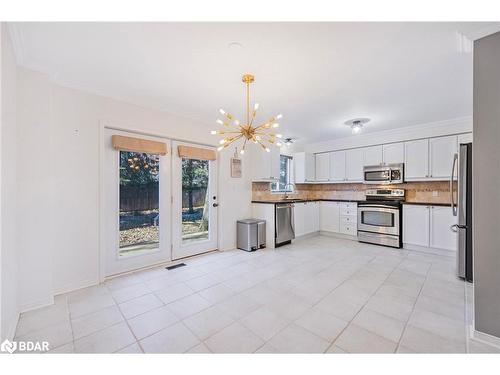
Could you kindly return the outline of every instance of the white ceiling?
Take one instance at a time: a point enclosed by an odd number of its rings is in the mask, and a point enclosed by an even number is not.
[[[207,130],[214,127],[220,107],[241,117],[244,109],[244,88],[240,76],[247,71],[256,75],[256,81],[252,88],[253,99],[261,104],[260,118],[265,119],[279,112],[283,113],[281,132],[286,136],[298,137],[303,143],[349,136],[350,129],[342,123],[354,117],[367,117],[373,120],[365,127],[364,133],[472,115],[472,54],[460,48],[457,31],[468,32],[483,28],[488,24],[474,23],[14,23],[11,28],[19,64],[48,74],[59,84],[190,117],[207,123]],[[244,47],[239,49],[228,48],[229,42],[240,42]]]

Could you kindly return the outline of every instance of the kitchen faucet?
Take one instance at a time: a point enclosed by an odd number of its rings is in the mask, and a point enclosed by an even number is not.
[[[286,191],[284,197],[284,199],[289,199],[289,193],[293,192],[294,194],[295,190],[295,184],[293,183],[287,183],[286,185],[285,183],[284,190]],[[290,186],[292,187],[291,191],[287,191],[287,187]]]

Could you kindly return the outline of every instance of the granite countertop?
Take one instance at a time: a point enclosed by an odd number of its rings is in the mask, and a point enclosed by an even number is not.
[[[299,199],[275,200],[252,200],[251,203],[272,204],[290,203],[311,202],[321,201],[344,202],[365,202],[365,200],[345,199],[303,199],[297,198]],[[426,202],[411,202],[405,201],[401,204],[411,205],[434,206],[441,206],[445,207],[451,205],[448,203]]]
[[[322,201],[343,202],[361,202],[365,200],[333,199],[304,199],[296,198],[298,199],[267,200],[252,200],[251,203],[275,204],[288,203],[313,202]]]

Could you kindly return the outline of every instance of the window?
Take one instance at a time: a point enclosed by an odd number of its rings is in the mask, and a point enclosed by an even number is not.
[[[209,161],[187,158],[182,158],[182,243],[204,240],[209,239],[209,188]]]
[[[119,199],[120,203],[119,220],[119,256],[126,256],[150,251],[159,247],[159,163],[159,154],[140,153],[136,152],[120,151],[120,174]]]
[[[271,183],[271,192],[293,192],[293,187],[291,184],[291,179],[292,157],[285,155],[280,155],[280,177],[279,181]]]

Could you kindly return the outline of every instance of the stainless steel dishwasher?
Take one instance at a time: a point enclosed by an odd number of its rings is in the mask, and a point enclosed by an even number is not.
[[[275,206],[275,228],[276,232],[275,243],[275,247],[291,243],[291,240],[295,238],[294,221],[294,203],[277,203]]]

